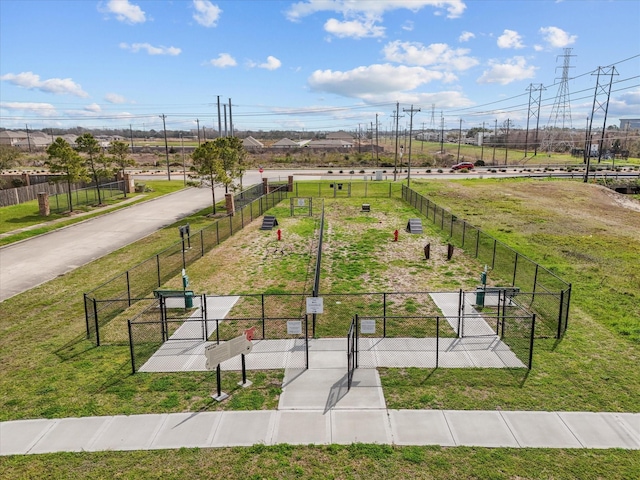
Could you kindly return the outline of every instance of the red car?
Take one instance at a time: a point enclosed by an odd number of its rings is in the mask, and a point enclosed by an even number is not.
[[[470,162],[462,162],[457,164],[456,164],[451,167],[454,170],[468,169],[472,169],[474,168],[474,164]]]

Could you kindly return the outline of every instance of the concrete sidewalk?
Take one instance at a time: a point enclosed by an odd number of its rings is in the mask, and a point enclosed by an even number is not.
[[[354,442],[387,444],[530,448],[640,449],[640,414],[612,413],[426,410],[389,410],[383,409],[284,410],[268,411],[237,411],[73,418],[49,420],[45,419],[12,421],[0,423],[0,455],[30,454],[73,451],[139,450],[196,447],[201,448],[280,444],[349,444]]]
[[[640,449],[640,413],[539,412],[523,411],[390,410],[386,408],[378,372],[374,369],[356,369],[351,390],[347,390],[346,368],[326,368],[314,370],[287,370],[278,410],[205,412],[54,419],[17,420],[0,423],[0,455],[29,454],[72,451],[138,450],[195,447],[203,448],[279,444],[348,444],[356,442],[401,445],[428,445],[526,448],[604,448]]]

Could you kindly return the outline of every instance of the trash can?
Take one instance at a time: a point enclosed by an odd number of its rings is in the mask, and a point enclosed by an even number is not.
[[[484,307],[485,295],[485,291],[484,286],[480,286],[482,287],[477,287],[476,292],[476,301],[475,303],[477,306]]]
[[[192,291],[185,291],[184,295],[185,301],[185,308],[193,308],[193,297],[194,295]]]

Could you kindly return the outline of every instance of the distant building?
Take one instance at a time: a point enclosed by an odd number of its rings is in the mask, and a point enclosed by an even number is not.
[[[620,129],[623,130],[629,129],[632,130],[636,129],[640,129],[640,119],[620,119]]]
[[[298,148],[300,147],[299,143],[298,143],[287,138],[284,138],[280,140],[271,145],[271,148],[290,149],[294,148]]]
[[[255,149],[264,148],[264,144],[253,137],[252,136],[248,136],[242,140],[243,147],[246,149]]]
[[[27,133],[23,131],[11,131],[8,130],[0,132],[0,144],[14,146],[18,146],[17,144],[23,140],[27,143]]]
[[[354,142],[354,137],[348,133],[344,131],[338,131],[336,132],[330,132],[326,134],[325,138],[328,140],[342,140],[353,144]]]

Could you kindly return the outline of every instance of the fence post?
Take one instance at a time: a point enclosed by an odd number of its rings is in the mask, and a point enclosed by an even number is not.
[[[204,233],[203,235],[204,229],[201,229],[200,232],[201,251],[201,257],[203,257],[205,253],[204,240]]]
[[[308,316],[309,315],[305,314],[305,366],[307,370],[309,367],[309,359],[308,338]]]
[[[136,373],[135,361],[135,357],[132,332],[131,324],[131,320],[128,320],[128,332],[129,336],[130,354],[132,369],[132,374]]]
[[[220,244],[219,229],[219,219],[216,223],[216,245],[218,245]]]
[[[97,302],[95,298],[93,298],[94,318],[95,323],[96,339],[96,346],[100,346],[99,324],[98,317]]]
[[[572,284],[569,284],[569,288],[565,291],[567,291],[567,297],[565,313],[565,318],[564,331],[566,332],[568,325],[568,320],[569,312],[571,297],[572,288]]]
[[[131,304],[131,298],[130,281],[129,270],[127,270],[126,273],[127,293],[128,301],[128,305],[130,308]]]
[[[479,248],[479,244],[480,230],[478,229],[476,229],[477,234],[476,239],[476,245],[475,258],[478,258]]]
[[[89,321],[87,303],[87,295],[85,292],[83,295],[84,300],[85,320],[86,327],[87,339],[91,338],[90,337],[89,325]]]
[[[462,243],[461,248],[465,249],[464,248],[465,243],[466,229],[466,221],[463,220],[463,228],[462,239]]]
[[[386,338],[386,305],[387,307],[386,298],[387,294],[385,291],[383,294],[383,338]]]
[[[493,251],[492,264],[491,268],[494,269],[495,264],[496,250],[497,245],[497,241],[498,240],[494,239]]]
[[[458,316],[458,328],[457,335],[458,333],[458,338],[462,338],[462,319],[461,315],[463,314],[463,293],[461,288],[459,291]]]
[[[161,285],[161,276],[160,265],[159,254],[156,255],[157,273],[157,284],[159,288]]]
[[[262,330],[262,338],[264,341],[265,337],[265,311],[264,294],[261,294],[261,310]]]
[[[561,290],[560,295],[560,302],[558,322],[557,334],[556,338],[561,338],[562,322],[564,306],[564,290]]]
[[[515,286],[516,282],[516,278],[518,261],[519,256],[518,252],[516,252],[514,264],[514,268],[513,277],[512,286]]]
[[[533,351],[534,345],[534,336],[535,326],[536,314],[533,314],[532,317],[531,326],[530,345],[529,356],[528,369],[531,370],[532,366]]]
[[[537,284],[537,280],[538,274],[539,264],[536,263],[535,271],[534,276],[532,296],[531,303],[533,303],[535,296]]]
[[[439,343],[440,331],[439,327],[440,323],[439,316],[437,316],[436,319],[436,368],[440,367],[439,366]]]
[[[230,234],[230,238],[233,234],[233,229],[232,216],[227,217],[229,218]]]

